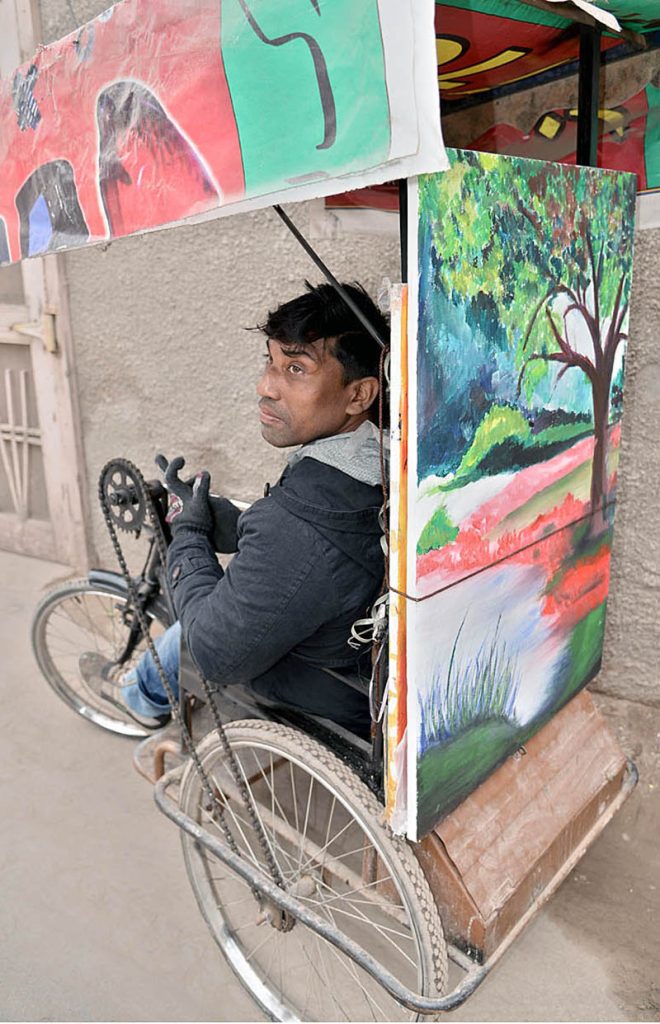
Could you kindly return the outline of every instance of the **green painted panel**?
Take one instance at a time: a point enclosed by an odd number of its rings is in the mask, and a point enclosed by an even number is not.
[[[489,0],[437,0],[437,6],[456,8],[481,14],[494,15],[519,21],[547,26],[565,27],[569,19],[540,10],[517,0],[502,0],[495,5]],[[617,2],[594,4],[605,12],[614,15],[623,27],[640,32],[651,31],[660,27],[660,8],[657,0],[615,0]]]
[[[387,158],[390,140],[389,111],[377,0],[335,0],[329,5],[300,0],[281,5],[264,0],[223,0],[221,34],[223,58],[238,127],[248,196],[310,177],[349,171],[354,166],[365,167],[366,158],[376,164]]]
[[[597,5],[617,17],[623,27],[642,32],[660,28],[660,6],[657,0],[615,0],[611,3],[601,3]]]
[[[650,85],[646,89],[646,93],[648,105],[648,111],[644,144],[647,184],[647,189],[660,188],[660,89]]]

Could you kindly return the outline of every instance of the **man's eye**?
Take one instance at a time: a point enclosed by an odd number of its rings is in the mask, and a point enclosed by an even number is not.
[[[301,365],[297,364],[289,364],[288,369],[291,373],[298,375],[304,373],[304,369]]]

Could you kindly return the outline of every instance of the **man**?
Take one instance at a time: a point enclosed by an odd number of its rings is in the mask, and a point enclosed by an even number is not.
[[[158,458],[175,505],[170,512],[173,539],[169,549],[167,571],[179,622],[159,641],[159,657],[176,693],[181,630],[196,666],[211,683],[242,683],[272,700],[335,720],[360,735],[369,733],[368,699],[331,674],[356,671],[361,655],[348,644],[352,624],[367,613],[382,586],[384,569],[379,518],[382,503],[380,438],[377,424],[380,347],[331,285],[308,286],[305,294],[278,307],[259,328],[267,338],[266,365],[257,386],[262,437],[277,448],[297,446],[276,486],[241,515],[226,499],[209,498],[209,473],[200,474],[192,485],[178,479],[185,460]],[[169,721],[170,705],[150,654],[117,684],[102,670],[101,694],[151,729]],[[343,286],[384,340],[390,336],[386,320],[361,287]],[[215,550],[236,552],[225,572],[218,563]],[[100,671],[82,656],[80,669],[89,680]]]

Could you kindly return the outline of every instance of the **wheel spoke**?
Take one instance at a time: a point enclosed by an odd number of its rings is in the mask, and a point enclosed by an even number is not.
[[[437,969],[432,963],[442,937],[440,924],[428,924],[434,908],[411,850],[382,829],[379,806],[364,785],[351,779],[346,767],[317,743],[287,726],[260,721],[228,723],[225,732],[238,758],[241,779],[250,789],[258,819],[286,881],[286,887],[301,903],[365,950],[398,980],[424,994],[438,992]],[[400,1020],[412,1017],[372,977],[329,941],[299,920],[288,930],[278,930],[267,901],[259,901],[264,910],[251,912],[255,902],[248,883],[207,855],[200,857],[200,847],[187,838],[184,842],[189,873],[213,935],[248,988],[275,1020],[291,1017],[303,1020]],[[227,778],[226,756],[216,736],[210,733],[203,757],[221,793],[226,814],[246,859],[259,860],[259,871],[266,871],[255,830],[240,801],[238,787]],[[209,816],[202,815],[203,791],[191,768],[182,785],[182,806],[206,827]]]
[[[367,1001],[373,1020],[377,1019],[374,1013],[374,1007],[379,1011],[381,1021],[388,1019],[384,1009],[378,1003],[369,993],[361,979],[359,978],[357,968],[353,961],[339,952],[331,943],[327,943],[328,947],[331,953],[344,969],[354,980],[365,997]],[[331,923],[336,927],[337,926],[332,915],[328,910],[328,916]]]
[[[290,821],[280,802],[275,795],[275,788],[271,781],[274,777],[274,770],[272,753],[269,757],[270,779],[266,775],[254,749],[252,753],[256,766],[270,794],[271,802],[271,829],[270,836],[272,841],[277,847],[288,862],[288,871],[292,874],[296,874],[296,867],[293,856],[277,843],[275,821],[276,821],[275,808],[279,811],[280,817],[289,830],[293,831]],[[297,802],[294,796],[293,802],[295,817],[295,831],[299,832],[298,823]],[[292,791],[296,789],[292,779]],[[285,873],[281,864],[280,869]]]
[[[240,831],[246,846],[251,852],[253,849],[253,844],[249,842],[245,833],[241,825],[251,834],[253,830],[252,822],[240,816],[228,798],[226,792],[227,786],[220,785],[214,776],[213,781],[218,791],[216,795],[221,802],[224,808],[228,810]],[[258,809],[257,803],[253,800],[255,811],[268,842],[268,834]],[[283,874],[282,866],[278,860],[273,848],[273,843],[269,841],[269,848]],[[248,784],[247,779],[241,762],[238,760],[239,767],[247,786]],[[256,860],[253,854],[252,859],[258,864],[260,868],[264,869],[264,865]],[[255,834],[254,842],[255,846],[259,847],[259,841]],[[240,796],[236,793],[236,806],[239,806]],[[285,850],[280,851],[289,859]]]
[[[291,761],[289,763],[289,772],[291,784],[292,797],[295,819],[295,828],[297,832],[300,832],[298,809],[298,803],[294,775],[294,767]],[[272,754],[271,756],[271,764],[272,762]]]
[[[412,936],[387,927],[377,923],[363,914],[353,914],[334,904],[332,906],[332,912],[341,914],[354,920],[367,924],[373,928],[388,942],[396,949],[399,954],[403,957],[414,967],[416,967],[415,961],[386,933],[388,932],[401,937],[408,941],[415,942]],[[321,903],[323,910],[327,907],[328,903]]]
[[[276,863],[281,872],[282,870],[277,858],[259,810],[257,801],[254,798],[250,801],[263,835],[268,845],[268,848]],[[250,785],[242,761],[241,757],[236,757],[236,761],[238,765],[244,784],[248,792],[250,792]],[[252,821],[248,827],[253,828]],[[259,841],[257,836],[257,842]]]
[[[330,841],[325,843],[323,847],[315,851],[301,867],[300,865],[299,872],[302,873],[306,870],[313,861],[317,860],[320,855],[326,852],[328,848],[350,828],[356,824],[354,820],[350,819]],[[324,859],[321,864],[321,867],[324,863]]]
[[[318,952],[318,963],[322,969],[321,971],[310,955],[303,941],[299,941],[299,946],[305,959],[306,959],[315,975],[316,979],[320,981],[322,987],[321,992],[329,994],[334,1004],[344,1016],[346,1012],[336,999],[335,991],[328,974],[326,960],[321,949],[321,937],[315,933],[311,932],[313,942]]]
[[[245,851],[253,862],[254,866],[262,870],[263,866],[256,857],[242,827],[243,823],[249,828],[249,823],[239,818],[227,800],[221,801],[224,810],[228,811],[244,843]],[[201,811],[208,821],[222,833],[222,829],[215,817],[213,812],[208,810],[204,807]],[[213,780],[217,788],[217,783],[214,778]]]
[[[33,644],[39,665],[46,679],[60,697],[73,709],[104,729],[134,736],[144,735],[145,731],[120,710],[101,698],[99,693],[84,680],[80,672],[79,659],[84,652],[94,652],[114,662],[125,648],[129,635],[129,628],[123,620],[121,612],[127,600],[113,590],[105,590],[103,584],[92,585],[86,580],[63,585],[46,596],[36,611],[33,626]],[[136,661],[144,647],[141,640],[126,666],[127,670]]]
[[[271,927],[267,925],[269,934],[267,934],[246,954],[246,958],[249,962],[255,955],[266,943],[272,939],[273,934],[278,934],[269,928]]]
[[[375,886],[381,885],[385,882],[392,881],[391,876],[387,875],[365,884],[359,888],[347,891],[346,893],[337,894],[337,898],[346,899],[351,898],[354,894],[358,894],[371,889]],[[320,885],[334,893],[334,890],[321,880]]]
[[[273,942],[271,948],[270,957],[266,966],[265,964],[263,976],[264,981],[268,980],[271,976],[271,972],[276,956],[279,957],[279,946],[277,942]]]
[[[286,814],[275,794],[274,787],[266,775],[254,749],[252,753],[258,773],[271,796],[271,828],[267,828],[264,818],[259,809],[264,807],[253,793],[253,802],[256,815],[283,877],[293,876],[297,873],[293,855],[286,850],[278,841],[277,836],[278,828],[276,824],[275,806],[279,809],[281,817],[280,833],[298,834],[292,827]],[[245,785],[250,788],[250,780],[240,756],[236,760]],[[235,788],[235,783],[229,783],[230,794],[240,802],[240,795]],[[286,864],[277,859],[276,849],[285,860]],[[241,818],[242,823],[251,829],[252,825]],[[225,785],[222,789],[227,790],[229,786]]]
[[[311,803],[311,798],[314,782],[314,777],[310,773],[309,780],[309,786],[308,790],[304,824],[301,835],[300,850],[300,854],[298,862],[298,875],[300,876],[301,872],[301,868],[304,849],[304,842],[307,837],[307,833]]]

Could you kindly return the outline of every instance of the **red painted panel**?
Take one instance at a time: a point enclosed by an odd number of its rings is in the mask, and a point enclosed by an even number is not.
[[[139,231],[216,206],[218,195],[235,198],[243,196],[243,173],[238,135],[220,51],[220,4],[200,4],[194,0],[161,0],[147,4],[119,4],[87,27],[40,51],[31,65],[23,65],[11,82],[0,84],[0,125],[14,127],[1,138],[0,216],[5,222],[11,259],[22,258],[28,232],[23,215],[23,252],[20,245],[21,221],[15,198],[36,169],[60,160],[70,165],[77,200],[90,239],[105,238],[111,233]],[[52,217],[48,166],[37,179],[28,183],[26,194],[34,203],[40,194]],[[68,210],[58,210],[58,215],[66,219]],[[80,126],[79,134],[71,130],[72,123]]]

